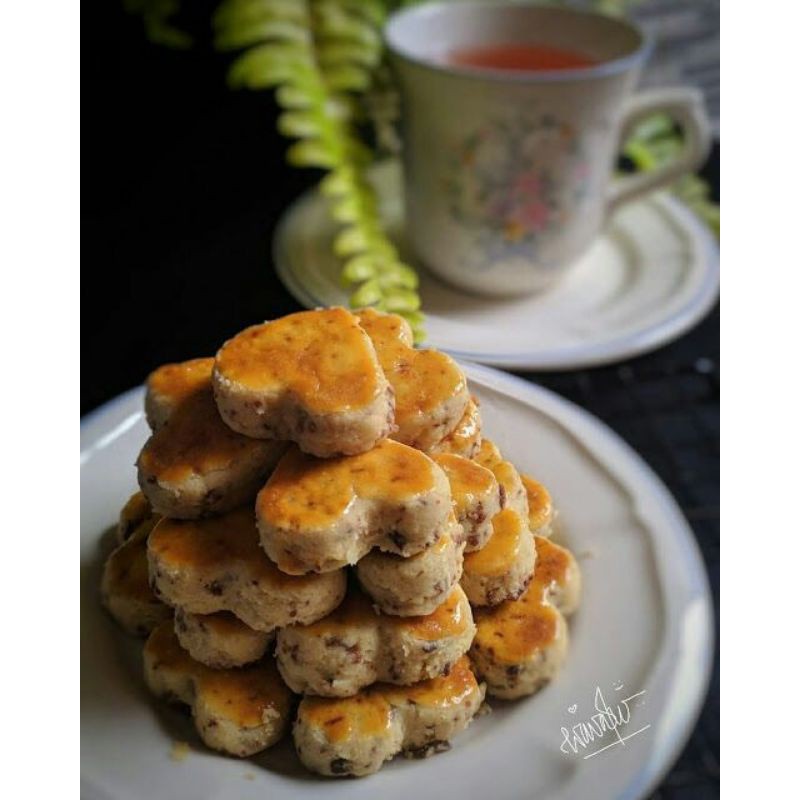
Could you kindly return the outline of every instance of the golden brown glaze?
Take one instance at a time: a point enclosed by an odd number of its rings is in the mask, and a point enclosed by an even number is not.
[[[370,737],[379,736],[390,728],[392,707],[381,692],[380,683],[352,697],[339,699],[308,696],[303,700],[300,712],[305,722],[318,727],[330,742],[335,743],[354,737]]]
[[[214,363],[214,358],[198,358],[182,362],[163,365],[151,373],[147,380],[147,389],[175,407],[199,391],[203,392],[211,388],[211,375]]]
[[[553,543],[547,538],[535,536],[537,558],[533,581],[540,586],[542,591],[546,593],[555,585],[564,586],[568,579],[570,570],[574,563],[573,558],[568,550]]]
[[[445,601],[430,614],[422,616],[408,617],[393,617],[392,619],[398,628],[417,638],[432,641],[458,635],[466,631],[470,623],[463,612],[463,592],[456,587],[450,594]]]
[[[529,521],[531,529],[535,531],[550,524],[553,518],[553,509],[551,497],[547,489],[540,483],[528,475],[522,474],[521,478],[527,494],[529,510]]]
[[[471,670],[468,657],[464,656],[453,664],[448,674],[434,678],[406,687],[387,686],[383,691],[386,698],[393,705],[411,702],[419,706],[436,707],[440,708],[459,704],[477,691],[478,687],[475,677]]]
[[[287,391],[302,399],[304,406],[315,413],[342,412],[371,403],[382,390],[379,368],[374,348],[353,314],[342,307],[296,313],[246,329],[223,345],[216,357],[216,370],[223,378],[254,390],[279,394]]]
[[[137,491],[129,499],[121,511],[119,518],[117,534],[118,541],[121,543],[128,539],[141,524],[153,517],[153,512],[149,502],[141,491]]]
[[[410,686],[400,687],[382,683],[377,683],[353,696],[343,699],[307,697],[302,702],[299,714],[304,722],[317,726],[331,743],[340,742],[353,736],[372,737],[387,731],[392,721],[392,709],[410,705],[432,708],[441,708],[458,705],[477,692],[478,684],[470,668],[468,657],[464,656],[454,663],[449,674],[419,682]]]
[[[149,583],[147,553],[147,541],[146,536],[136,538],[132,537],[110,555],[105,570],[105,583],[115,595],[141,601],[154,603],[158,602],[151,589]]]
[[[214,471],[229,469],[237,459],[250,457],[264,449],[263,442],[246,437],[231,430],[219,416],[210,386],[191,395],[173,412],[168,424],[153,434],[144,447],[139,458],[139,466],[146,474],[155,476],[162,483],[180,483],[194,475],[206,475]]]
[[[168,621],[161,624],[153,631],[145,645],[146,656],[159,668],[183,675],[186,681],[191,684],[192,690],[178,699],[185,703],[191,703],[194,699],[201,700],[209,711],[243,728],[260,726],[264,721],[266,712],[274,708],[282,717],[289,713],[291,702],[291,693],[283,682],[272,659],[266,659],[253,666],[231,669],[212,669],[193,660],[180,645],[173,629],[172,622]]]
[[[367,500],[379,500],[386,503],[400,503],[435,487],[432,461],[423,453],[394,441],[384,440],[371,450],[361,455],[320,459],[305,454],[293,446],[283,457],[257,498],[257,512],[260,518],[279,528],[321,528],[335,523],[357,497]]]
[[[456,518],[461,519],[488,495],[498,491],[497,482],[492,472],[483,466],[458,455],[448,454],[440,454],[432,456],[437,464],[443,469],[449,480]]]
[[[359,322],[374,343],[381,366],[395,393],[395,421],[401,432],[408,423],[425,416],[466,391],[466,379],[456,364],[449,356],[434,350],[414,350],[410,327],[401,317],[391,314],[382,314],[370,308],[358,312]]]
[[[434,449],[435,452],[444,453],[450,453],[468,458],[472,458],[480,447],[482,423],[478,406],[474,398],[470,398],[463,416],[453,431],[446,436]]]
[[[246,565],[250,579],[288,588],[297,588],[313,582],[316,576],[292,576],[282,573],[269,559],[261,548],[253,511],[245,507],[220,516],[196,520],[186,520],[162,519],[151,533],[148,546],[151,553],[165,568],[173,570],[201,570],[228,564],[232,570],[241,569],[241,565]]]
[[[519,555],[523,537],[532,536],[525,521],[514,510],[506,508],[492,519],[493,532],[487,544],[480,550],[464,554],[464,571],[476,576],[497,577],[507,573]]]
[[[549,645],[557,635],[560,613],[548,602],[548,593],[553,584],[564,584],[571,562],[568,552],[542,537],[536,536],[537,560],[533,578],[526,592],[518,599],[505,602],[492,608],[475,608],[474,615],[477,631],[473,645],[491,652],[500,663],[517,664],[528,658],[536,651]]]
[[[380,614],[374,607],[369,597],[353,584],[349,589],[345,599],[336,610],[318,622],[303,627],[308,634],[316,636],[326,636],[351,633],[354,628],[372,625],[389,628],[426,641],[433,641],[459,635],[468,629],[470,621],[463,612],[464,594],[457,586],[447,598],[435,611],[428,615],[411,617],[402,617]]]

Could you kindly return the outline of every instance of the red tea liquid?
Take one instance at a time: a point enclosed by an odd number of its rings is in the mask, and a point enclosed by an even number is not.
[[[450,52],[447,57],[448,64],[500,70],[534,72],[581,68],[593,66],[598,62],[576,51],[544,45],[528,44],[496,44],[485,46],[461,48]]]

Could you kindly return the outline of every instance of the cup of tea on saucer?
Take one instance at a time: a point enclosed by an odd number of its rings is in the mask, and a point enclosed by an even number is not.
[[[403,155],[406,213],[406,239],[417,257],[432,273],[456,287],[481,295],[510,296],[543,290],[562,277],[591,245],[612,211],[624,203],[665,186],[702,164],[710,144],[710,127],[699,92],[689,88],[667,88],[633,91],[652,44],[647,35],[632,23],[596,13],[544,6],[490,2],[427,3],[395,13],[386,25],[386,42],[400,83],[403,102]],[[682,129],[684,149],[675,160],[648,173],[615,176],[617,156],[627,134],[640,119],[657,112],[667,113]]]

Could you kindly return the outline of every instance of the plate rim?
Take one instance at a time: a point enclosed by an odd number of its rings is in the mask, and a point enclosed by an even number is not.
[[[702,662],[690,692],[682,701],[683,713],[670,732],[667,746],[657,758],[644,759],[640,768],[631,777],[618,796],[635,800],[647,797],[658,785],[674,764],[691,735],[701,714],[713,674],[716,639],[715,614],[708,575],[696,537],[672,494],[657,474],[625,440],[604,422],[580,406],[551,390],[522,378],[482,364],[460,360],[468,377],[484,378],[481,382],[553,418],[583,443],[583,439],[574,426],[585,427],[612,450],[616,450],[635,473],[641,485],[658,501],[661,517],[667,517],[673,535],[681,539],[687,564],[694,572],[699,584],[704,630],[701,654]],[[119,394],[81,418],[81,472],[84,464],[83,453],[89,453],[95,444],[94,439],[109,436],[120,427],[120,422],[107,433],[93,429],[101,425],[117,407],[123,405],[136,395],[143,396],[145,387],[139,385]],[[81,773],[81,783],[87,797],[108,798]],[[677,674],[677,658],[671,674]],[[553,407],[557,413],[551,414]]]
[[[456,358],[494,367],[545,372],[601,366],[620,362],[652,351],[679,338],[704,318],[717,302],[720,291],[720,263],[719,248],[711,233],[688,207],[674,196],[662,191],[648,195],[632,203],[660,205],[698,247],[697,261],[702,264],[702,278],[696,291],[685,305],[664,320],[596,345],[574,345],[537,353],[501,353],[482,354],[450,348],[439,348]],[[325,305],[305,289],[295,276],[286,242],[289,223],[300,208],[316,199],[317,187],[311,187],[293,200],[284,210],[275,226],[271,242],[270,253],[275,271],[283,285],[296,301],[305,308],[316,308]],[[377,169],[393,162],[388,161],[378,164]],[[437,346],[431,340],[424,346]]]

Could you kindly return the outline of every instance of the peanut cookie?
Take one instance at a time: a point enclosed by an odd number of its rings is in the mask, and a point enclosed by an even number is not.
[[[373,345],[353,314],[341,307],[296,313],[248,328],[225,343],[217,354],[213,375],[215,395],[221,416],[232,429],[250,437],[295,441],[303,451],[322,457],[365,452],[390,433],[393,427],[394,403],[392,391],[381,368]]]
[[[426,756],[449,748],[449,740],[466,728],[482,704],[485,692],[470,669],[468,658],[460,658],[448,674],[402,688],[379,683],[352,697],[341,699],[306,697],[301,701],[293,731],[296,749],[301,762],[312,771],[329,776],[362,776],[377,772],[384,763],[402,751],[411,756]]]
[[[262,545],[269,556],[285,573],[325,572],[356,563],[374,547],[404,556],[411,556],[434,544],[442,534],[450,512],[451,498],[447,477],[436,463],[420,451],[391,440],[384,440],[367,453],[323,460],[304,454],[296,447],[290,447],[257,497],[256,510]]]
[[[151,584],[159,597],[169,604],[195,614],[209,614],[228,610],[256,631],[269,632],[278,627],[294,623],[311,623],[325,616],[338,606],[345,594],[346,576],[342,570],[321,575],[293,576],[283,574],[261,550],[252,509],[242,508],[222,516],[195,521],[162,519],[154,529],[147,543]]]
[[[101,596],[103,604],[117,622],[130,634],[144,636],[163,620],[171,618],[172,610],[157,598],[150,587],[148,579],[147,544],[148,536],[160,518],[151,512],[146,501],[142,503],[135,494],[124,507],[120,519],[124,521],[125,539],[109,556],[105,564],[101,581]],[[134,526],[133,519],[139,519]]]
[[[524,519],[528,519],[529,513],[527,494],[520,475],[512,463],[504,459],[496,445],[488,439],[483,439],[480,449],[474,459],[479,464],[492,471],[501,487],[504,496],[503,508],[509,508],[515,511]]]
[[[455,429],[464,416],[470,398],[465,377],[453,358],[434,350],[414,350],[412,331],[407,322],[400,316],[378,312],[373,309],[364,309],[357,314],[361,326],[373,341],[382,368],[395,393],[395,423],[397,430],[391,434],[392,438],[405,444],[427,451],[436,446]]]
[[[502,509],[504,496],[494,475],[490,470],[461,456],[449,454],[440,454],[432,457],[443,470],[449,479],[456,518],[463,528],[467,553],[483,548],[492,533],[491,520]]]
[[[408,558],[373,550],[361,559],[356,566],[356,573],[362,587],[383,613],[401,616],[418,616],[432,613],[448,596],[461,577],[462,571],[464,546],[462,529],[451,512],[450,525],[436,543],[422,552]]]
[[[116,536],[118,544],[125,542],[136,529],[144,522],[156,516],[149,502],[142,492],[138,491],[132,495],[123,507],[120,513],[116,532]]]
[[[524,474],[520,476],[526,493],[529,511],[528,517],[531,530],[535,535],[549,538],[552,534],[552,526],[556,515],[549,492],[543,485],[530,476]]]
[[[428,452],[432,454],[437,453],[450,453],[472,459],[479,452],[482,439],[481,435],[482,427],[482,422],[478,405],[474,397],[469,400],[463,416],[454,429],[438,443],[431,448]]]
[[[139,486],[155,510],[165,516],[191,519],[224,512],[253,499],[285,448],[285,443],[254,440],[234,432],[220,419],[208,379],[204,388],[197,389],[182,400],[171,412],[168,423],[159,428],[146,442],[137,461]]]
[[[228,668],[240,666],[259,660],[264,656],[274,638],[274,632],[267,633],[250,628],[233,614],[224,611],[206,615],[192,614],[176,607],[174,621],[175,632],[181,645],[191,656],[194,660],[213,668]]]
[[[580,574],[576,561],[569,551],[542,537],[536,537],[537,559],[535,573],[528,589],[518,600],[510,600],[492,608],[475,609],[475,617],[478,631],[469,654],[477,673],[487,682],[489,694],[504,699],[513,699],[534,693],[554,678],[566,658],[568,646],[568,630],[564,616],[574,611],[578,606],[580,594]]]
[[[195,393],[206,391],[210,384],[214,358],[198,358],[183,362],[164,365],[153,371],[146,380],[145,411],[147,421],[153,431],[163,426],[178,407]]]
[[[529,584],[536,560],[536,552],[533,536],[529,530],[527,520],[510,508],[506,508],[492,519],[492,534],[484,548],[465,555],[461,583],[471,603],[478,606],[495,605],[505,600],[518,598]]]
[[[266,659],[255,665],[243,668],[214,670],[194,661],[178,642],[170,620],[162,623],[153,631],[144,647],[144,676],[149,689],[157,696],[180,702],[190,706],[196,729],[207,747],[240,757],[250,756],[275,744],[289,728],[293,703],[292,694],[282,681],[272,659]]]
[[[276,655],[280,672],[294,692],[331,697],[350,696],[377,681],[406,685],[440,675],[468,651],[475,633],[470,606],[462,590],[457,586],[442,605],[431,614],[419,617],[399,617],[377,614],[368,598],[353,586],[343,604],[326,618],[308,626],[297,625],[279,630],[276,643]]]

